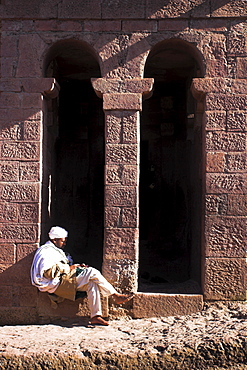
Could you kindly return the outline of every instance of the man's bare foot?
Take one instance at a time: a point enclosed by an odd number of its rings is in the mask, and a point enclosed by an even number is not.
[[[116,304],[121,304],[127,302],[133,298],[134,296],[134,294],[129,295],[125,294],[116,293],[112,295],[113,298]]]
[[[89,323],[93,325],[99,325],[108,326],[109,324],[108,322],[104,320],[101,316],[95,316],[92,318],[91,319]]]

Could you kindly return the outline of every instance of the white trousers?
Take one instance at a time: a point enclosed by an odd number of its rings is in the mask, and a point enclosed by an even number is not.
[[[77,291],[86,291],[90,310],[91,314],[91,318],[98,315],[102,315],[101,303],[100,298],[100,292],[104,296],[109,296],[113,294],[117,293],[113,286],[108,282],[98,270],[92,267],[84,268],[81,273],[76,277],[77,283]]]

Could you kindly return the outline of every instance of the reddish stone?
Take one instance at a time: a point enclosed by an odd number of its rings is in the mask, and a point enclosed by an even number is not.
[[[245,57],[240,57],[238,58],[237,59],[237,78],[242,79],[240,78],[246,79],[247,71],[247,58]]]
[[[41,109],[42,105],[42,98],[41,94],[36,93],[23,93],[21,96],[21,107],[26,108],[36,108]]]
[[[15,248],[16,248],[14,244],[5,244],[1,243],[1,264],[6,264],[4,265],[13,264],[16,262],[16,253]]]
[[[215,17],[246,17],[247,13],[246,5],[246,1],[244,0],[232,0],[225,2],[226,1],[216,2],[212,2],[212,16]]]
[[[225,194],[218,195],[212,194],[208,195],[206,195],[206,200],[205,204],[206,208],[206,213],[209,214],[217,214],[222,215],[227,213],[228,201],[228,196]]]
[[[143,32],[148,31],[156,32],[157,30],[157,23],[156,21],[138,20],[134,20],[124,21],[123,19],[122,25],[122,29],[124,32],[128,32],[130,31],[132,32],[139,31]]]
[[[139,139],[139,134],[138,136],[139,130],[139,112],[134,112],[136,113],[130,112],[125,114],[124,115],[122,120],[123,128],[123,143],[138,143]]]
[[[120,216],[121,208],[119,207],[105,207],[105,227],[110,228],[112,227],[115,228],[120,226]]]
[[[206,174],[206,192],[209,193],[219,193],[244,194],[247,192],[247,188],[246,175],[240,174]]]
[[[18,242],[22,242],[26,243],[31,242],[37,242],[38,230],[38,226],[36,225],[31,225],[11,224],[13,225],[5,224],[0,224],[0,240],[3,242],[12,242],[10,241]]]
[[[227,217],[217,217],[208,217],[206,220],[206,227],[205,231],[206,241],[206,257],[215,257],[244,258],[246,255],[246,222],[245,218]]]
[[[40,180],[40,164],[38,163],[26,162],[22,162],[24,163],[20,163],[20,180],[23,181],[28,181],[35,182]]]
[[[228,51],[229,55],[233,55],[237,56],[242,55],[246,56],[246,36],[243,34],[242,34],[235,32],[230,32],[229,34],[228,47]]]
[[[230,215],[241,216],[246,216],[247,214],[247,199],[246,195],[236,194],[238,195],[233,194],[229,194],[228,197],[228,212],[226,212]]]
[[[147,18],[168,18],[181,17],[181,19],[184,15],[186,17],[188,11],[191,10],[190,2],[186,0],[170,0],[165,2],[161,0],[156,0],[155,2],[151,0],[148,0],[147,3],[146,9],[147,13]]]
[[[159,20],[158,23],[158,30],[161,31],[179,31],[187,29],[189,27],[189,23],[188,20],[184,19],[165,19],[163,20]]]
[[[206,300],[246,300],[246,258],[207,258],[206,261],[205,272],[204,295]]]
[[[119,163],[124,164],[136,164],[137,160],[137,157],[138,149],[136,144],[107,144],[106,147],[106,163],[109,164],[115,164]]]
[[[23,139],[26,140],[35,140],[39,141],[40,139],[40,130],[41,122],[32,120],[25,120],[23,124]]]
[[[122,209],[122,227],[126,227],[137,228],[138,226],[138,215],[137,208],[127,208],[127,207]]]
[[[102,22],[103,21],[97,20],[85,20],[84,23],[84,31],[95,32],[108,32],[114,30],[115,32],[121,30],[121,20],[106,20]]]
[[[58,18],[63,19],[63,18],[70,19],[68,18],[75,19],[73,18],[88,19],[92,18],[95,19],[100,19],[101,17],[101,3],[97,0],[77,0],[76,2],[72,2],[69,0],[64,0],[58,4]],[[113,18],[113,9],[111,15],[110,19],[111,18]]]
[[[245,111],[231,111],[227,112],[227,130],[230,131],[246,131],[247,129],[247,112]]]
[[[18,58],[18,36],[16,35],[10,35],[8,36],[2,36],[1,41],[1,56],[2,54],[5,58],[7,57],[11,57]]]
[[[20,261],[28,256],[29,256],[33,257],[34,253],[38,247],[38,244],[17,244],[16,249],[16,260],[17,262]],[[29,258],[30,260],[30,257]]]
[[[23,204],[19,205],[19,222],[23,223],[38,222],[39,222],[39,209],[38,204]]]
[[[226,112],[224,111],[206,111],[205,113],[205,117],[204,117],[206,124],[206,130],[225,130],[226,128]]]
[[[2,92],[0,96],[0,105],[2,108],[7,107],[19,108],[21,105],[20,94],[14,93],[8,93]]]
[[[71,32],[82,32],[82,26],[81,22],[73,21],[65,21],[57,23],[57,30]],[[85,31],[85,26],[84,29]]]
[[[53,31],[57,30],[57,21],[51,20],[36,20],[34,23],[34,27],[35,31]]]
[[[115,112],[108,112],[108,111],[104,114],[106,114],[106,143],[119,143],[121,142],[122,124],[121,126],[122,118],[122,112],[117,111]]]
[[[121,228],[115,229],[105,229],[105,257],[108,259],[121,259],[136,260],[137,256],[137,244],[138,230],[133,228],[134,229],[127,229]]]
[[[0,222],[16,222],[18,221],[17,214],[17,204],[9,203],[0,203]]]
[[[225,152],[233,151],[237,152],[238,151],[245,151],[246,149],[246,134],[242,133],[229,133],[213,131],[214,132],[207,132],[206,137],[206,149],[209,151],[227,151]]]
[[[137,196],[137,192],[135,187],[125,186],[127,187],[113,186],[106,186],[105,193],[105,205],[108,206],[121,206],[134,207],[136,206]]]
[[[142,102],[141,94],[135,94],[131,93],[121,94],[117,93],[115,94],[104,94],[103,103],[103,109],[106,110],[141,110]]]
[[[245,172],[246,170],[246,153],[227,153],[225,157],[226,157],[226,171],[229,172]]]
[[[206,154],[206,171],[209,172],[223,172],[223,171],[225,167],[225,154],[221,152],[210,152]]]
[[[20,307],[35,307],[37,306],[38,292],[37,288],[36,288],[32,286],[29,286],[25,287],[21,287],[20,290],[19,299],[19,303]]]
[[[35,142],[0,142],[0,157],[4,160],[38,160],[39,158],[39,143]]]
[[[114,19],[133,18],[133,14],[135,19],[141,18],[145,18],[145,5],[146,5],[144,0],[127,0],[123,2],[120,3],[116,1],[117,2],[110,2],[107,0],[103,0],[102,3],[102,18],[105,19]]]
[[[226,32],[227,30],[227,22],[224,20],[226,19],[193,19],[191,23],[191,28],[199,30],[205,31],[205,30],[214,32],[217,31]]]
[[[11,307],[12,305],[12,288],[9,286],[1,286],[0,293],[0,306],[3,307]]]
[[[9,162],[1,161],[0,168],[0,181],[9,182],[17,182],[19,179],[19,163],[17,162]]]
[[[5,201],[18,202],[37,202],[39,199],[39,185],[35,184],[25,184],[17,183],[11,184],[12,183],[4,185],[0,185],[0,196],[1,200]]]

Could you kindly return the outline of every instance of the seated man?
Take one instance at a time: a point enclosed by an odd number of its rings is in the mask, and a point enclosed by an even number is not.
[[[69,233],[61,227],[56,226],[51,228],[49,235],[50,240],[38,248],[34,257],[31,269],[31,280],[33,285],[43,292],[54,293],[58,296],[75,301],[76,291],[86,291],[87,293],[91,317],[90,323],[96,325],[108,325],[108,322],[102,318],[102,314],[100,296],[100,292],[105,296],[111,296],[118,305],[131,299],[134,295],[127,295],[118,293],[114,288],[102,275],[97,269],[85,265],[75,264],[70,265],[68,260],[63,250]]]

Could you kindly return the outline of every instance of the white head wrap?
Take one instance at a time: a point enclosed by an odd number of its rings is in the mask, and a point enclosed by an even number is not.
[[[58,226],[55,226],[51,228],[49,234],[48,232],[49,238],[52,240],[53,239],[66,238],[68,236],[68,232],[64,229]]]

